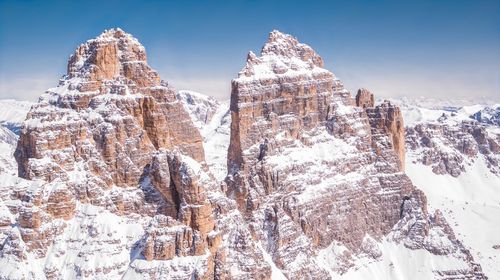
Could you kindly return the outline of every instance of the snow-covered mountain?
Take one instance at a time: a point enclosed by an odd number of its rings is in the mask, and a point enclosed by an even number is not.
[[[499,240],[500,191],[498,106],[426,102],[407,99],[374,102],[374,95],[363,88],[354,99],[335,75],[324,67],[322,58],[311,48],[289,35],[276,31],[270,33],[260,55],[250,52],[242,70],[232,82],[231,100],[221,102],[197,92],[182,90],[177,92],[147,64],[145,48],[134,38],[120,29],[111,29],[79,46],[68,62],[68,72],[55,88],[50,89],[34,104],[5,101],[2,119],[8,127],[20,127],[19,136],[0,126],[0,279],[473,279],[500,278]]]
[[[449,142],[436,146],[436,150],[453,153],[464,157],[463,170],[456,176],[446,173],[434,173],[431,166],[421,161],[419,152],[410,147],[415,135],[407,135],[407,145],[406,172],[414,184],[426,194],[430,209],[439,210],[450,223],[457,236],[471,252],[474,257],[481,265],[486,275],[493,279],[500,278],[500,258],[498,254],[500,247],[499,225],[497,221],[500,216],[500,175],[495,168],[491,168],[492,162],[482,154],[464,155],[456,146]],[[498,140],[500,136],[500,125],[493,121],[500,111],[498,104],[474,104],[464,101],[458,103],[453,100],[440,100],[439,102],[417,99],[402,98],[389,100],[401,107],[407,130],[413,130],[417,126],[448,126],[450,130],[460,130],[463,122],[472,124],[478,128],[484,128],[490,137]],[[432,278],[432,275],[419,274],[424,266],[439,266],[440,261],[447,262],[446,260],[437,260],[407,250],[403,247],[384,242],[378,245],[380,257],[376,260],[359,258],[355,261],[358,269],[351,270],[338,279],[404,279],[404,275],[422,275],[419,279]],[[227,153],[227,146],[213,146],[218,142],[229,142],[229,134],[213,134],[217,141],[211,141],[210,137],[205,137],[204,141],[205,149],[213,151],[217,154]],[[230,131],[230,122],[220,123],[216,131]],[[220,111],[229,111],[229,101],[216,104]],[[442,142],[442,134],[430,134],[429,141]],[[498,160],[499,150],[494,150],[489,152]],[[487,122],[477,118],[478,114],[486,115]],[[333,256],[326,255],[324,261],[328,262]],[[198,98],[203,99],[203,95],[198,94]],[[190,113],[192,118],[196,118],[195,114]],[[420,268],[414,266],[420,264]],[[218,164],[214,163],[211,168]]]

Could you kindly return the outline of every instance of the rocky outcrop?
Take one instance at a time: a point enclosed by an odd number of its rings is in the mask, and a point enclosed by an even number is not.
[[[465,171],[467,165],[471,165],[476,157],[482,156],[486,159],[487,166],[493,174],[500,174],[500,146],[497,137],[490,134],[482,124],[476,121],[461,121],[457,123],[447,122],[447,117],[441,117],[437,122],[417,124],[407,129],[406,136],[406,143],[415,161],[432,167],[432,171],[437,174],[449,174],[454,177],[457,177]]]
[[[404,160],[404,132],[401,114],[398,108],[386,102],[374,108],[371,95],[364,90],[358,99],[359,108],[338,79],[330,71],[323,69],[322,59],[308,46],[300,43],[291,36],[273,30],[259,56],[249,53],[245,67],[232,82],[231,107],[231,135],[228,156],[228,195],[236,200],[248,223],[255,239],[264,241],[263,247],[286,276],[293,279],[328,279],[331,273],[343,273],[350,268],[353,255],[371,251],[366,236],[379,240],[394,232],[413,240],[410,233],[398,229],[397,225],[403,216],[402,208],[407,200],[415,200],[426,224],[430,218],[425,209],[425,196],[416,190],[406,175],[402,173]],[[333,246],[342,246],[346,250],[337,262],[327,261],[325,266],[319,266],[321,256],[317,253],[329,250]],[[464,269],[468,273],[472,270],[473,264],[469,263]],[[418,236],[428,236],[429,232],[423,229]]]
[[[372,130],[373,143],[376,153],[381,156],[384,149],[392,147],[398,158],[398,165],[400,170],[404,172],[405,154],[405,129],[402,114],[400,108],[385,100],[383,103],[372,108],[366,106],[365,108]]]
[[[356,106],[363,108],[366,112],[370,123],[373,141],[372,144],[378,156],[383,156],[382,151],[391,146],[398,158],[398,165],[400,170],[404,171],[405,155],[405,134],[403,118],[400,108],[387,101],[375,106],[374,97],[373,93],[365,89],[359,89],[356,96]]]
[[[365,89],[359,89],[356,95],[356,106],[363,108],[370,108],[374,107],[375,102],[374,101],[374,95],[369,91]]]
[[[232,120],[231,125],[231,138],[228,159],[228,166],[229,170],[244,168],[243,163],[247,162],[246,166],[251,166],[253,162],[249,157],[243,159],[243,152],[260,140],[266,138],[271,138],[279,132],[286,130],[292,137],[296,137],[300,129],[310,130],[326,120],[329,113],[334,110],[330,106],[333,99],[332,91],[340,93],[336,96],[346,103],[353,102],[347,96],[342,84],[332,73],[322,68],[324,61],[308,46],[300,43],[294,38],[283,34],[277,31],[270,32],[268,43],[262,48],[262,55],[258,57],[250,51],[248,55],[246,65],[240,73],[238,78],[232,81],[232,90],[230,107]],[[257,123],[256,120],[264,120]]]
[[[19,174],[28,179],[42,178],[50,182],[58,177],[64,177],[67,171],[71,171],[79,160],[85,160],[86,154],[98,154],[106,165],[88,167],[108,185],[112,181],[118,185],[132,185],[137,183],[143,168],[149,160],[147,155],[158,149],[170,149],[177,147],[190,156],[199,161],[203,161],[204,157],[201,138],[184,109],[176,100],[174,90],[159,78],[158,74],[147,65],[145,50],[134,38],[120,30],[111,30],[79,47],[71,57],[68,64],[68,73],[57,88],[50,89],[30,111],[20,136],[16,158],[19,163]],[[66,151],[67,156],[56,156],[52,151],[63,151],[75,146],[74,151]],[[48,165],[36,164],[44,159],[52,162]]]
[[[471,115],[470,114],[470,118],[475,120],[481,123],[492,125],[500,126],[500,106],[494,106],[492,107],[486,107],[479,111]]]
[[[57,87],[48,91],[32,109],[23,125],[15,155],[21,179],[0,172],[0,278],[191,279],[271,279],[283,274],[290,279],[329,279],[356,269],[356,260],[368,258],[367,264],[384,258],[380,245],[389,241],[406,250],[419,249],[419,257],[447,256],[455,266],[449,268],[446,261],[430,268],[433,276],[483,279],[484,275],[439,213],[428,214],[424,193],[417,191],[403,171],[398,151],[402,120],[397,108],[387,102],[374,107],[358,107],[340,81],[326,69],[320,56],[291,36],[273,30],[259,57],[250,52],[245,67],[232,82],[231,121],[224,110],[211,110],[213,103],[191,94],[178,94],[147,65],[145,50],[132,36],[114,28],[80,46],[68,62],[68,72]],[[218,135],[215,141],[229,135],[227,130],[216,132],[214,120],[223,125],[231,123],[227,176],[223,183],[216,180],[205,162],[201,136]],[[199,133],[190,118],[211,127]],[[488,143],[487,137],[477,130],[474,137],[481,143]]]

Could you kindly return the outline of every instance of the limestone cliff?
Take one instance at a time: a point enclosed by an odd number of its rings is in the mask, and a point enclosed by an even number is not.
[[[57,87],[48,90],[31,109],[22,127],[15,154],[20,177],[40,182],[36,185],[17,191],[15,198],[22,203],[12,209],[18,215],[19,229],[10,228],[11,240],[14,263],[35,256],[40,259],[50,254],[54,260],[64,254],[56,243],[99,243],[93,247],[103,249],[87,250],[78,246],[72,249],[86,256],[84,261],[70,260],[62,267],[45,267],[44,275],[58,278],[72,270],[88,277],[101,277],[108,273],[122,275],[130,265],[129,272],[138,271],[158,277],[184,278],[172,272],[178,270],[180,275],[196,273],[200,278],[213,278],[216,256],[221,237],[215,229],[215,219],[206,189],[217,190],[217,186],[205,172],[202,138],[181,103],[176,99],[175,90],[160,78],[157,72],[147,65],[145,48],[134,38],[120,29],[111,29],[79,46],[68,62],[67,74],[61,79]],[[133,225],[138,235],[121,240],[113,233],[107,234],[110,240],[104,241],[104,233],[71,235],[76,231],[71,225],[80,225],[83,232],[87,220],[93,217],[92,210],[116,215],[114,220]],[[172,268],[163,273],[152,268],[143,270],[135,264],[134,260],[140,261],[141,255],[148,260],[155,259],[169,261],[165,265]],[[105,250],[127,251],[132,249],[137,253],[126,260],[111,258],[109,262],[98,262],[94,265],[89,265],[93,257],[107,258]],[[198,256],[206,265],[195,270],[194,265],[179,266],[174,259],[186,256]],[[20,238],[15,236],[18,229]]]
[[[256,239],[263,240],[263,246],[286,276],[292,279],[327,279],[333,274],[343,274],[352,266],[353,259],[365,254],[377,256],[377,252],[370,249],[376,241],[388,238],[395,242],[403,242],[410,249],[426,249],[431,254],[442,254],[434,249],[438,241],[433,239],[429,232],[443,231],[442,225],[434,222],[434,215],[428,213],[425,196],[413,186],[408,177],[402,172],[404,159],[404,134],[402,118],[398,108],[386,102],[374,107],[373,97],[368,91],[361,91],[355,102],[339,80],[329,71],[323,68],[322,59],[308,46],[289,35],[273,30],[259,56],[250,53],[244,68],[232,82],[231,105],[231,134],[228,155],[228,195],[236,200]],[[468,260],[469,263],[459,275],[483,277],[468,253],[458,241],[452,247],[463,250],[455,257]],[[336,261],[323,260],[324,254],[335,255]],[[442,235],[446,238],[454,239],[453,235]],[[417,213],[418,219],[412,218]]]

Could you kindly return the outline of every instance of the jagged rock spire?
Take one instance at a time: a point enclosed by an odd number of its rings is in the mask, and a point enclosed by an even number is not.
[[[309,46],[305,44],[301,43],[294,37],[288,34],[283,33],[277,30],[273,30],[269,35],[267,43],[262,47],[261,55],[278,55],[290,58],[298,58],[307,63],[311,66],[323,67],[323,61],[321,57]]]

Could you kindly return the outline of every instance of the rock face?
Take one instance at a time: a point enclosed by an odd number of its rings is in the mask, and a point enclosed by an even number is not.
[[[372,135],[374,148],[378,155],[382,157],[382,151],[388,147],[392,147],[398,157],[398,165],[400,170],[404,171],[405,155],[405,135],[403,118],[399,107],[393,105],[388,101],[384,101],[382,104],[375,106],[373,93],[365,89],[359,89],[356,96],[356,106],[364,108],[369,119]]]
[[[381,104],[373,108],[365,108],[372,130],[372,136],[374,140],[374,147],[379,157],[386,147],[392,147],[398,158],[398,166],[401,171],[404,171],[405,155],[405,132],[403,120],[400,108],[391,104],[390,102],[386,101]],[[384,140],[387,136],[389,141]]]
[[[230,107],[232,120],[231,127],[231,138],[228,159],[228,169],[242,169],[244,163],[250,159],[243,159],[243,152],[251,147],[258,138],[271,138],[279,132],[286,130],[291,136],[296,136],[300,129],[313,129],[317,124],[326,120],[328,114],[334,109],[329,107],[333,97],[332,91],[338,92],[338,97],[344,103],[352,102],[345,94],[342,83],[330,72],[322,68],[324,61],[308,46],[300,43],[294,38],[283,34],[277,31],[270,32],[268,43],[262,48],[262,56],[258,57],[250,51],[248,55],[246,65],[240,73],[238,79],[232,80],[232,90]],[[256,122],[255,119],[266,121],[261,123]],[[247,165],[251,167],[253,160],[249,161]]]
[[[145,49],[134,38],[120,30],[111,30],[79,47],[70,58],[68,65],[68,73],[57,88],[49,90],[31,110],[21,133],[16,158],[19,163],[19,172],[22,177],[29,179],[42,178],[50,181],[58,177],[64,176],[65,170],[72,170],[75,165],[75,159],[85,159],[85,154],[90,149],[102,155],[105,166],[89,166],[107,185],[111,180],[118,185],[128,185],[137,183],[143,168],[149,160],[147,154],[159,149],[171,149],[175,147],[197,160],[202,161],[204,157],[201,138],[187,114],[176,100],[174,90],[160,80],[158,74],[147,65]],[[55,150],[64,150],[76,146],[76,151],[68,151],[66,156],[57,156],[50,153]],[[44,159],[49,159],[54,163],[49,166],[36,163]]]
[[[19,213],[18,219],[21,242],[17,247],[24,259],[35,252],[37,257],[44,257],[56,239],[66,235],[69,220],[88,219],[88,205],[119,216],[133,216],[144,224],[136,226],[136,231],[145,230],[142,238],[134,248],[147,259],[171,260],[185,256],[200,256],[207,266],[197,270],[190,266],[186,275],[197,274],[199,278],[212,278],[216,253],[222,237],[214,231],[215,222],[206,188],[217,189],[203,170],[204,154],[201,135],[176,97],[175,92],[147,63],[145,49],[135,38],[119,29],[112,29],[78,47],[69,60],[67,75],[61,79],[58,87],[48,90],[31,109],[22,127],[15,154],[20,177],[31,180],[39,180],[41,185],[29,188],[19,197],[24,203],[13,210]],[[130,261],[117,261],[109,267],[94,266],[89,268],[87,263],[66,263],[85,276],[99,277],[100,273],[123,273]],[[45,268],[45,276],[61,277],[67,267]],[[118,241],[108,248],[129,247],[132,237],[122,244]],[[69,242],[73,237],[68,237],[60,243]],[[114,218],[121,221],[127,218]],[[172,269],[176,269],[173,261]]]
[[[487,166],[493,174],[500,174],[500,148],[499,139],[489,133],[483,125],[476,121],[462,121],[458,123],[453,123],[447,122],[446,118],[441,117],[436,123],[421,123],[409,128],[407,131],[406,142],[414,159],[419,162],[431,166],[434,173],[439,174],[449,174],[457,178],[466,169],[465,166],[471,165],[475,158],[482,155],[486,160]]]
[[[375,102],[374,101],[374,95],[369,91],[365,89],[359,89],[356,96],[356,106],[364,108],[369,108],[374,107]]]
[[[372,95],[363,90],[357,103],[365,108],[359,108],[338,79],[330,71],[323,69],[322,59],[308,46],[300,43],[291,36],[273,30],[259,57],[250,52],[245,67],[232,82],[231,105],[231,135],[228,156],[228,195],[236,200],[255,238],[263,241],[264,248],[287,277],[293,279],[328,279],[332,274],[343,273],[351,267],[353,258],[364,250],[370,252],[367,236],[379,240],[394,235],[397,243],[406,238],[419,245],[404,244],[409,248],[425,248],[432,254],[438,253],[421,243],[428,238],[430,230],[441,230],[442,225],[435,223],[427,212],[425,196],[414,188],[407,176],[402,172],[404,159],[404,132],[401,114],[398,108],[387,102],[372,108]],[[346,250],[337,257],[343,261],[328,261],[320,267],[322,257],[333,246],[340,246]],[[420,212],[421,220],[406,218],[405,210],[406,201],[411,201],[415,208],[411,213]],[[483,276],[471,260],[460,274]],[[470,254],[460,252],[456,257],[464,260],[470,258]],[[410,222],[407,226],[398,226],[403,220]],[[453,237],[443,235],[445,239]]]
[[[484,279],[481,269],[453,233],[440,212],[428,213],[425,195],[414,187],[401,166],[402,117],[398,108],[387,102],[374,106],[372,94],[355,101],[334,74],[323,68],[323,60],[313,49],[289,35],[273,30],[259,57],[250,52],[245,67],[233,81],[230,110],[195,94],[177,93],[147,65],[145,49],[132,36],[119,29],[112,29],[80,46],[70,58],[67,73],[56,88],[48,90],[32,108],[23,124],[15,152],[19,175],[0,173],[0,279],[268,279],[282,277],[293,279],[330,279],[356,270],[357,262],[366,263],[379,261],[385,257],[384,244],[399,246],[399,250],[418,251],[419,259],[432,259],[426,278]],[[229,145],[226,168],[211,169],[221,162],[211,153]],[[8,171],[15,165],[10,147],[9,156],[0,158]],[[224,181],[217,181],[210,169],[228,173]],[[480,143],[488,142],[486,136],[473,132]],[[205,154],[202,143],[214,150]],[[0,139],[12,142],[12,133]]]

